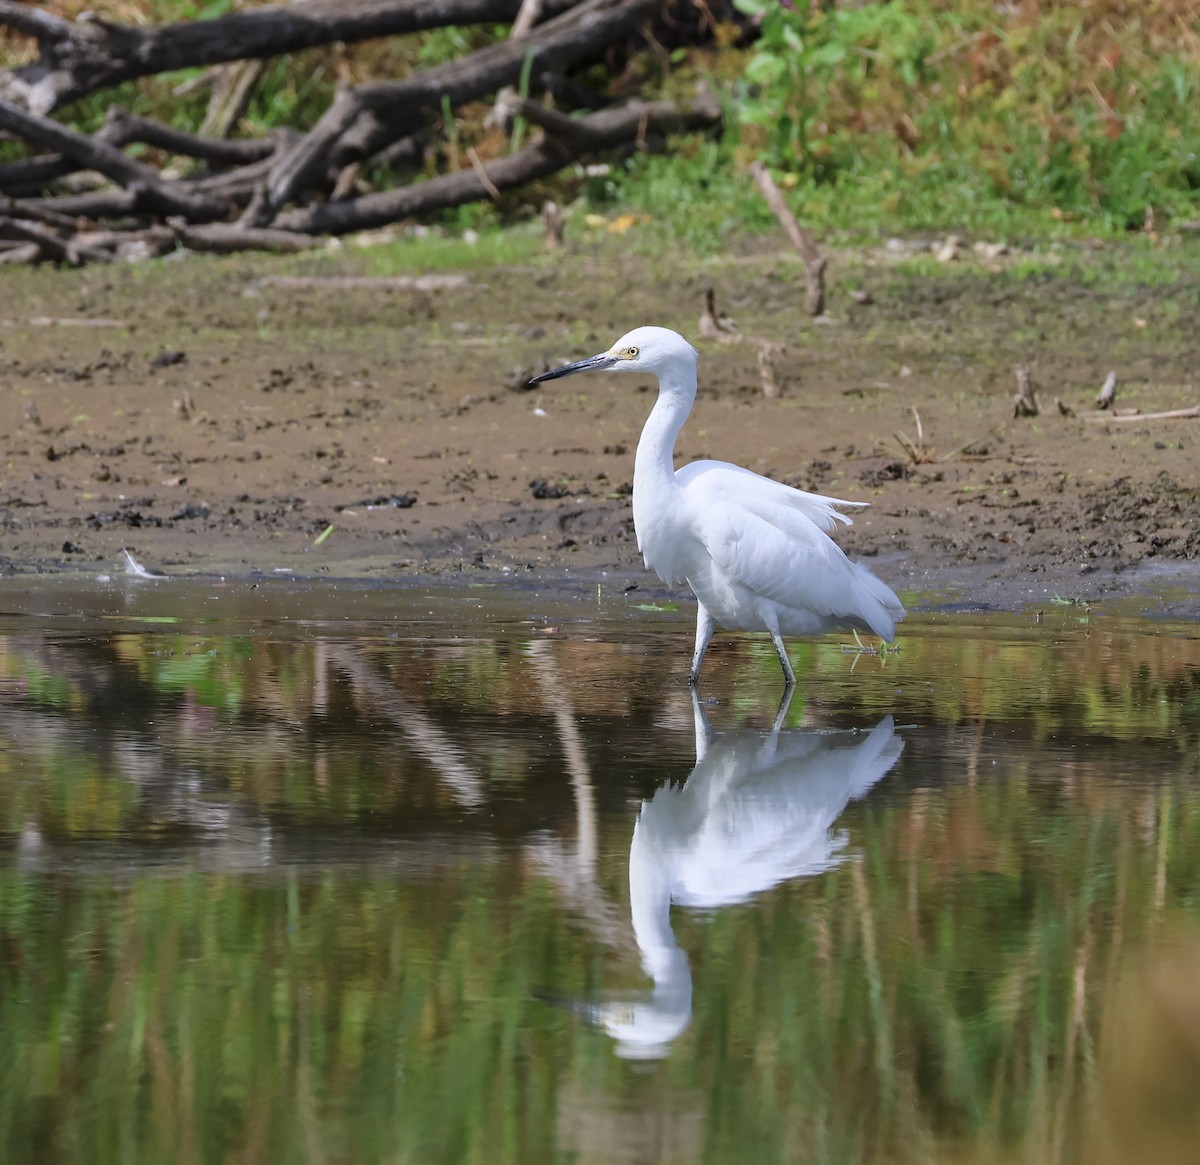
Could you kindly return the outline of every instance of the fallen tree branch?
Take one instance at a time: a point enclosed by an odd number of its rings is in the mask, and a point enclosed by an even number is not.
[[[110,106],[106,114],[107,140],[116,147],[122,147],[135,143],[146,144],[175,155],[185,156],[224,166],[241,166],[268,158],[274,153],[279,143],[274,137],[233,140],[208,138],[187,132],[130,112],[116,106]]]
[[[720,119],[720,108],[707,94],[690,106],[681,107],[672,102],[635,102],[589,115],[584,121],[586,125],[586,151],[578,137],[566,142],[544,135],[516,153],[487,163],[483,168],[487,180],[498,192],[553,174],[589,150],[608,149],[637,139],[639,133],[672,133],[712,126]],[[290,210],[278,218],[276,226],[306,234],[339,234],[382,226],[403,219],[476,201],[491,196],[480,175],[473,169],[467,169],[395,190],[369,194],[335,203],[326,203]]]
[[[223,206],[226,215],[235,213],[249,202],[256,187],[264,181],[272,166],[273,154],[259,161],[234,169],[190,179],[182,179],[164,183],[169,191],[176,189],[206,196],[213,206]],[[145,208],[138,191],[134,189],[110,188],[75,194],[52,195],[35,200],[25,199],[25,206],[65,216],[82,217],[95,220],[130,216]],[[277,148],[285,148],[296,136],[293,131],[283,131],[273,136]]]
[[[76,230],[79,226],[78,218],[62,214],[52,209],[31,201],[23,201],[0,193],[0,212],[12,218],[33,220],[46,225],[68,230]]]
[[[520,0],[304,0],[236,11],[208,20],[191,20],[141,27],[92,18],[67,21],[26,4],[0,0],[0,24],[38,40],[39,56],[33,63],[0,74],[0,96],[39,114],[48,114],[66,103],[132,79],[176,70],[279,55],[338,42],[351,43],[382,36],[394,36],[439,27],[512,22],[521,8]],[[561,13],[573,0],[545,0],[546,9]]]
[[[586,123],[586,118],[576,118],[548,108],[539,102],[512,94],[504,100],[504,114],[509,118],[519,117],[561,140],[577,140],[585,148],[591,135]]]
[[[821,255],[813,236],[798,222],[765,166],[757,161],[750,165],[749,171],[769,208],[780,223],[792,244],[803,259],[806,285],[805,310],[810,317],[824,315],[825,303],[825,283],[826,261]]]
[[[416,130],[427,113],[448,103],[452,108],[518,82],[523,69],[561,68],[606,45],[651,13],[659,0],[583,0],[577,6],[540,26],[527,39],[499,43],[398,81],[372,82],[342,89],[314,127],[277,162],[269,181],[262,217],[267,221],[304,190],[314,186],[325,188],[325,175],[339,173],[347,164],[376,152],[390,141]]]
[[[0,246],[0,264],[13,264],[37,262],[42,254],[40,246],[36,243],[19,243],[19,244]]]
[[[103,251],[62,237],[39,225],[23,220],[0,215],[0,232],[10,238],[16,238],[35,244],[46,258],[76,267],[83,260],[110,262],[113,256]]]
[[[306,251],[322,245],[322,241],[310,235],[270,228],[246,228],[233,224],[210,224],[193,227],[178,219],[173,219],[168,223],[178,243],[191,251],[225,254],[254,250],[280,254]]]
[[[293,133],[275,133],[271,137],[230,141],[208,139],[129,112],[116,106],[109,106],[104,124],[92,139],[120,149],[135,143],[150,145],[173,154],[199,159],[220,166],[243,166],[268,159],[284,144],[289,144],[298,136]],[[57,152],[37,157],[0,165],[0,192],[16,197],[30,197],[38,195],[51,183],[79,170],[85,163]]]
[[[220,217],[226,208],[221,201],[191,193],[177,184],[165,182],[153,169],[127,157],[119,149],[96,137],[89,137],[49,119],[29,112],[0,98],[0,129],[6,129],[29,141],[36,142],[73,159],[86,168],[95,169],[134,194],[136,202],[157,213],[183,214],[190,219],[210,219]]]

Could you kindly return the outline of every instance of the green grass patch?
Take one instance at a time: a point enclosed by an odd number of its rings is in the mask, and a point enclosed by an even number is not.
[[[362,250],[366,274],[382,276],[440,271],[474,270],[503,265],[521,265],[537,261],[543,254],[540,233],[531,224],[504,229],[493,226],[478,233],[474,242],[462,234],[445,234],[434,230],[424,236],[409,236]]]

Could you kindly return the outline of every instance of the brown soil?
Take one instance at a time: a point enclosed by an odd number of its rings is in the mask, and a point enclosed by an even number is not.
[[[651,589],[636,552],[628,500],[634,445],[652,398],[650,382],[616,376],[560,380],[528,393],[508,387],[515,370],[591,355],[636,323],[659,322],[694,336],[704,288],[710,284],[746,333],[788,342],[777,364],[782,396],[763,398],[754,344],[702,344],[700,400],[680,442],[680,459],[717,456],[806,488],[874,504],[840,540],[898,588],[1009,606],[1059,595],[1093,598],[1196,580],[1199,420],[1095,421],[1092,399],[1110,367],[1121,377],[1117,404],[1152,411],[1195,405],[1197,279],[1152,288],[1052,269],[1021,277],[1009,259],[986,271],[973,260],[921,274],[895,266],[884,251],[837,256],[828,325],[801,317],[796,261],[766,251],[710,264],[629,256],[609,241],[596,251],[467,273],[468,287],[435,290],[275,285],[263,278],[281,270],[331,276],[364,268],[362,254],[295,262],[223,260],[65,272],[6,273],[0,289],[0,514],[4,571],[113,569],[123,548],[164,569],[245,574],[278,570],[385,578],[463,571],[476,576],[609,573]],[[1013,419],[1014,362],[1028,363],[1040,388],[1042,416]],[[875,302],[862,306],[836,290],[850,279],[871,288]],[[904,452],[895,433],[917,438],[916,409],[925,445],[919,460]],[[1106,252],[1086,260],[1119,271],[1131,259]],[[1078,415],[1060,415],[1056,396]]]

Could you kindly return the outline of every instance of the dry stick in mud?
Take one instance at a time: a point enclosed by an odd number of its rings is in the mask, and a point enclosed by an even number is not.
[[[717,312],[714,287],[706,288],[704,304],[699,320],[698,328],[701,338],[727,344],[740,342],[744,337],[731,317]]]
[[[1110,371],[1107,376],[1096,398],[1095,404],[1098,409],[1103,410],[1110,409],[1113,405],[1118,381],[1115,371]]]
[[[1136,422],[1141,421],[1150,421],[1170,419],[1183,419],[1200,418],[1200,405],[1151,413],[1115,413],[1104,417],[1090,416],[1086,419],[1094,421]]]
[[[1033,417],[1039,415],[1039,407],[1036,396],[1036,392],[1030,369],[1024,365],[1015,365],[1014,370],[1018,385],[1018,391],[1012,399],[1014,410],[1014,418],[1027,417]]]
[[[15,70],[0,71],[0,96],[44,115],[66,103],[132,79],[177,70],[251,59],[262,59],[338,42],[349,43],[449,26],[506,23],[517,18],[521,0],[304,0],[232,12],[212,19],[146,26],[122,24],[87,15],[72,22],[31,5],[0,0],[0,24],[38,41],[38,59]],[[546,14],[562,12],[573,0],[544,0]]]
[[[757,161],[750,165],[749,171],[769,207],[803,260],[806,285],[805,312],[813,317],[823,315],[825,310],[825,282],[826,260],[821,256],[813,236],[798,222],[765,166]]]
[[[564,219],[556,203],[551,200],[546,200],[543,204],[541,211],[541,218],[544,229],[544,250],[558,250],[563,246],[564,238]]]

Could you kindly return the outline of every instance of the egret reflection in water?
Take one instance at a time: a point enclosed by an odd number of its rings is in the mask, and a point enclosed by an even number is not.
[[[894,765],[904,746],[889,715],[868,731],[782,727],[789,699],[784,701],[770,731],[712,732],[697,696],[693,693],[697,762],[683,785],[665,784],[641,807],[634,829],[629,862],[631,920],[643,967],[655,984],[648,998],[601,1004],[591,1015],[617,1042],[618,1054],[630,1059],[661,1057],[692,1022],[692,978],[687,956],[677,943],[670,922],[670,905],[709,909],[736,904],[791,878],[819,874],[843,861],[848,838],[832,826],[850,801],[863,797]]]

